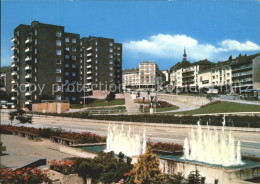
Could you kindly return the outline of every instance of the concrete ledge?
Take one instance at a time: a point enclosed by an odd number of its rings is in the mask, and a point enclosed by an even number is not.
[[[61,151],[59,152],[65,153],[76,156],[86,158],[94,158],[97,154],[92,153],[82,150],[81,150],[77,148],[70,147],[68,146],[60,145],[59,150]]]

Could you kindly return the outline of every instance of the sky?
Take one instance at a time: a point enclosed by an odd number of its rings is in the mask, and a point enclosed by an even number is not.
[[[94,36],[112,38],[117,42],[123,44],[123,69],[138,67],[139,61],[148,60],[156,61],[160,69],[168,69],[178,62],[182,60],[184,47],[186,49],[187,55],[187,59],[192,62],[207,59],[214,62],[226,60],[231,54],[233,58],[241,54],[251,55],[260,52],[260,0],[154,0],[1,0],[1,66],[7,66],[11,64],[11,51],[13,31],[19,24],[31,24],[32,21],[36,20],[43,23],[65,26],[65,32],[80,33],[81,37]]]

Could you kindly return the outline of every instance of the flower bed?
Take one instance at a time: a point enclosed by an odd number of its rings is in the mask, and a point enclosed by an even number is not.
[[[33,133],[38,135],[43,138],[49,138],[53,136],[57,136],[63,138],[65,138],[73,140],[77,140],[78,143],[99,143],[104,142],[106,141],[106,137],[97,135],[90,132],[84,132],[80,133],[72,132],[67,132],[60,130],[62,129],[56,130],[54,130],[50,128],[40,128],[26,127],[20,126],[22,127],[7,125],[0,125],[0,133],[3,134],[12,134],[14,130],[17,130],[25,132]]]
[[[152,147],[152,149],[157,150],[172,152],[181,151],[183,150],[183,146],[179,144],[171,143],[165,143],[159,142],[155,143],[151,142],[150,144]]]
[[[50,166],[50,170],[51,169],[66,175],[71,174],[72,174],[76,173],[75,166],[75,162],[68,160],[63,160],[59,161],[54,160],[47,162],[51,164]]]
[[[16,184],[20,183],[22,184],[41,183],[51,183],[51,181],[47,176],[47,174],[48,170],[43,170],[36,168],[33,169],[31,168],[24,169],[12,171],[12,169],[8,169],[2,168],[4,169],[0,169],[0,183],[9,184]]]
[[[216,104],[222,102],[219,100],[215,100],[217,101],[213,101],[212,103],[205,104],[201,106],[201,108],[211,105]]]

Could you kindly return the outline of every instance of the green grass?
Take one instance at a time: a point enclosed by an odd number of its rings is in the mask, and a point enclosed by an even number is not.
[[[171,113],[174,114],[182,114],[187,115],[198,114],[202,114],[219,113],[224,113],[241,112],[260,112],[260,105],[242,104],[231,102],[219,102],[221,103],[214,104],[204,107],[195,110],[180,112]]]
[[[161,112],[175,110],[179,109],[179,107],[174,105],[173,105],[169,107],[160,108],[156,108],[156,112]],[[145,108],[144,111],[146,113],[150,112],[150,109],[149,108]],[[142,108],[141,111],[142,112],[143,112]]]

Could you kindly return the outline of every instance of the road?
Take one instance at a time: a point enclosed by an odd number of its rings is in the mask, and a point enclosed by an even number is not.
[[[92,120],[71,118],[37,117],[33,117],[33,124],[27,126],[38,127],[36,128],[43,127],[48,127],[55,128],[60,127],[64,129],[78,132],[87,131],[102,135],[107,135],[107,129],[109,122],[107,121]],[[131,125],[137,132],[142,128],[146,128],[147,133],[147,137],[153,142],[172,142],[182,144],[185,138],[191,130],[191,128],[186,128],[168,127],[160,126],[146,125],[143,123],[139,125]],[[236,140],[241,141],[242,153],[244,155],[255,155],[260,157],[260,133],[253,132],[239,131],[233,131],[232,134]],[[2,117],[2,123],[6,124],[10,122],[7,117]]]

